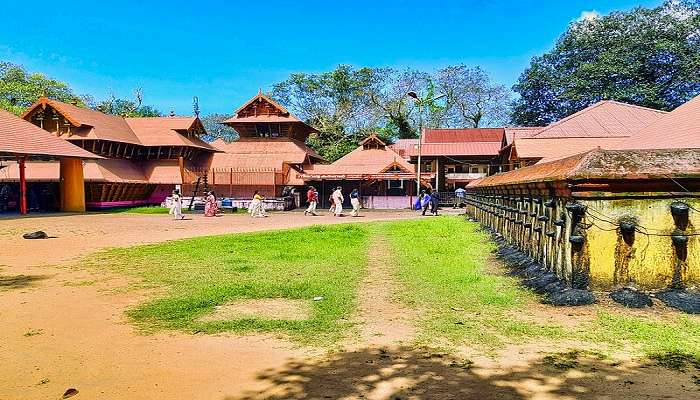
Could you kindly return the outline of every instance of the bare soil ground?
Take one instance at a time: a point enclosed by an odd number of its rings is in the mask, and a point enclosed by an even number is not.
[[[300,348],[286,341],[263,335],[187,335],[179,333],[140,334],[124,320],[124,311],[148,296],[148,292],[120,291],[127,280],[106,274],[52,267],[105,247],[117,247],[204,235],[302,226],[319,223],[340,223],[412,217],[411,212],[367,212],[364,218],[303,217],[300,213],[272,214],[270,218],[253,220],[244,215],[206,219],[197,215],[186,221],[171,221],[167,216],[107,214],[0,219],[0,399],[59,399],[67,388],[77,388],[77,399],[432,399],[579,399],[668,398],[687,399],[700,398],[699,386],[692,383],[686,374],[628,360],[610,361],[584,355],[567,368],[544,358],[542,354],[560,350],[543,342],[511,347],[495,358],[475,357],[470,361],[408,344],[415,330],[412,320],[416,315],[397,305],[393,297],[400,287],[392,278],[386,243],[379,239],[370,249],[371,263],[358,300],[359,338],[345,350],[327,354],[318,349]],[[565,321],[572,309],[533,310],[533,318],[545,318],[547,313]],[[57,238],[37,241],[22,240],[20,234],[40,229]],[[584,320],[594,308],[574,312]]]

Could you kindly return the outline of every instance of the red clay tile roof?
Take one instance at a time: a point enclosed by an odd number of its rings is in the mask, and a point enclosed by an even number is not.
[[[50,133],[4,110],[0,110],[0,155],[4,154],[13,155],[32,155],[74,157],[83,158],[101,158],[76,146],[56,137]]]
[[[199,118],[190,116],[191,117],[153,117],[131,118],[125,118],[126,122],[142,144],[146,146],[181,146],[194,147],[202,149],[215,151],[216,149],[209,144],[195,136],[188,137],[184,134],[187,130],[192,129],[197,125],[201,125]]]
[[[501,148],[501,142],[490,141],[486,142],[447,143],[423,143],[421,147],[422,156],[497,156]],[[414,149],[409,154],[412,156],[417,156],[418,150]]]
[[[506,127],[504,133],[506,141],[506,145],[512,144],[513,140],[526,138],[534,136],[545,127]]]
[[[588,151],[600,147],[606,149],[613,149],[627,139],[624,137],[584,138],[576,137],[552,138],[545,138],[541,139],[536,137],[534,138],[516,139],[513,145],[513,154],[519,158],[524,159],[540,159],[540,162],[545,162],[552,161]]]
[[[609,100],[596,103],[565,118],[553,123],[536,133],[533,137],[537,138],[566,137],[612,137],[628,136],[657,120],[667,113],[661,111]]]
[[[644,128],[635,133],[628,139],[621,144],[618,148],[623,149],[666,149],[689,148],[700,148],[700,96],[697,96]]]
[[[364,149],[363,144],[372,137],[364,140],[360,146],[348,154],[329,165],[314,165],[305,169],[306,174],[317,175],[368,174],[377,174],[385,172],[393,167],[397,167],[404,172],[411,173],[415,173],[415,166],[409,163],[395,151],[388,147]]]
[[[425,128],[423,134],[423,143],[458,143],[481,142],[497,142],[500,144],[503,140],[504,128],[469,128],[459,129]]]
[[[129,126],[123,117],[105,114],[101,112],[46,98],[41,98],[23,113],[22,118],[29,119],[34,111],[45,105],[52,107],[76,127],[72,132],[71,139],[97,139],[134,144],[142,144]]]
[[[700,150],[696,149],[629,150],[610,150],[597,149],[551,162],[538,164],[483,178],[469,184],[469,188],[477,188],[557,181],[609,180],[650,179],[687,178],[697,178],[700,173]]]
[[[413,150],[418,144],[418,139],[397,139],[392,145],[387,146],[396,152],[401,156],[405,158],[410,158],[410,156],[414,150]]]

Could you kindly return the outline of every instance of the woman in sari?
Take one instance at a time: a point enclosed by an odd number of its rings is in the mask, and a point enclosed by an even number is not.
[[[208,217],[213,217],[217,216],[218,212],[218,207],[217,203],[216,198],[213,191],[210,191],[206,199],[205,204],[205,216]]]
[[[266,217],[267,216],[265,212],[263,203],[264,197],[258,191],[254,191],[254,195],[249,207],[249,212],[252,218]]]
[[[175,189],[172,194],[171,199],[171,204],[169,214],[174,216],[174,219],[179,220],[177,219],[183,220],[184,216],[182,213],[182,201],[180,193],[178,189]]]

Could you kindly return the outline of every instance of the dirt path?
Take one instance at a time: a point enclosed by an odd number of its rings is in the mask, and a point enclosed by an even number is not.
[[[58,264],[106,247],[127,246],[195,236],[307,226],[313,224],[347,223],[412,217],[411,212],[367,212],[363,219],[323,217],[306,218],[300,213],[276,213],[265,219],[252,219],[245,215],[233,215],[212,219],[196,216],[186,221],[173,221],[166,216],[115,214],[63,215],[15,219],[0,219],[0,370],[0,400],[57,399],[69,388],[79,389],[78,399],[222,399],[248,390],[261,391],[270,385],[258,378],[265,370],[280,368],[293,360],[318,356],[319,349],[298,348],[285,341],[262,335],[243,336],[229,335],[187,335],[175,332],[141,336],[125,319],[124,311],[145,298],[145,293],[113,292],[127,282],[122,278],[101,272],[77,271],[39,265]],[[58,238],[47,240],[22,240],[21,233],[41,229]]]
[[[386,238],[375,234],[371,237],[371,241],[368,251],[368,268],[367,275],[361,283],[358,289],[358,311],[357,320],[361,325],[361,340],[364,345],[376,347],[399,345],[413,338],[415,329],[412,323],[416,316],[415,312],[404,307],[397,299],[400,288],[394,279],[391,250]]]

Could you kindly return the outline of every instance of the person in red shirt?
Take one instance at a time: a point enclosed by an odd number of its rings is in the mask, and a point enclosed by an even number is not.
[[[307,201],[309,204],[308,208],[305,210],[304,214],[305,216],[309,214],[313,215],[311,216],[316,216],[316,209],[318,201],[318,193],[314,187],[310,186],[308,191],[307,192]]]

